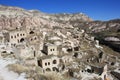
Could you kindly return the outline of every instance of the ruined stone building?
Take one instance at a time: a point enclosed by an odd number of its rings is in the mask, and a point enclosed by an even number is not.
[[[59,61],[59,57],[57,57],[58,52],[57,47],[56,45],[47,43],[48,44],[44,44],[43,49],[43,53],[44,55],[38,59],[38,65],[42,68],[43,68],[44,71],[58,71],[58,66],[60,62]]]
[[[43,51],[46,55],[58,55],[57,45],[56,47],[56,45],[47,43],[48,44],[44,44]]]
[[[60,62],[59,63],[59,58],[56,56],[48,56],[40,58],[40,60],[38,60],[38,65],[42,68],[44,69],[42,70],[49,71],[58,71],[58,66]]]
[[[15,45],[24,41],[27,35],[25,30],[13,30],[6,33],[3,33],[5,38],[6,42],[8,42],[14,45]]]
[[[32,35],[28,35],[26,39],[27,40],[29,45],[32,45],[39,44],[40,40],[39,36],[35,34],[30,34]]]

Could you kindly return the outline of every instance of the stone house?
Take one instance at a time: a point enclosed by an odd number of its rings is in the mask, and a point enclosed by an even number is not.
[[[30,34],[32,35],[28,35],[26,39],[28,42],[26,43],[29,43],[31,45],[37,44],[41,41],[40,40],[39,36],[35,34]]]
[[[56,45],[48,43],[45,43],[43,46],[43,53],[41,54],[44,54],[42,57],[38,58],[38,67],[39,65],[42,69],[43,68],[44,71],[59,71],[58,68],[59,63],[60,65],[60,60],[59,62],[60,58],[56,55],[58,55],[58,50]]]
[[[15,45],[24,41],[27,35],[25,30],[12,30],[6,33],[3,33],[5,38],[6,42],[8,42],[14,45]]]
[[[59,71],[58,68],[59,63],[60,65],[59,58],[57,56],[49,55],[50,56],[45,56],[39,59],[38,60],[38,67],[39,65],[42,69],[43,68],[44,71]]]
[[[53,44],[47,43],[45,45],[44,43],[43,52],[47,55],[58,55],[58,53],[57,46]]]

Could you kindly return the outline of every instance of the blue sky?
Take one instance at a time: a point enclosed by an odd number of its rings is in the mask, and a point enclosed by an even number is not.
[[[39,10],[43,12],[50,13],[76,13],[80,12],[84,13],[95,20],[108,20],[118,18],[120,18],[120,0],[0,0],[0,4],[5,5],[11,6],[15,6],[30,10],[31,9],[35,9]]]

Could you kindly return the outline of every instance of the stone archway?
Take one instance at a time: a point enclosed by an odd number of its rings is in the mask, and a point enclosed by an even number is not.
[[[34,32],[32,31],[30,31],[29,34],[34,34]]]
[[[58,71],[56,72],[60,71],[55,67],[52,68],[53,71]]]
[[[57,64],[57,60],[53,60],[53,64]]]
[[[51,69],[50,68],[46,68],[46,71],[51,71]]]
[[[26,39],[22,38],[21,37],[20,42],[24,42],[25,40]]]

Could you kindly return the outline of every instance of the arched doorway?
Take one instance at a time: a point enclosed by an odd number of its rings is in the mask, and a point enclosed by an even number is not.
[[[53,71],[58,71],[56,72],[60,71],[55,67],[52,68]]]
[[[30,31],[29,34],[34,34],[34,32],[32,31]]]
[[[57,61],[55,60],[53,60],[53,64],[57,64]]]
[[[51,69],[49,68],[47,68],[46,71],[51,71]]]
[[[21,37],[20,42],[24,42],[25,41],[23,37],[22,39]]]

